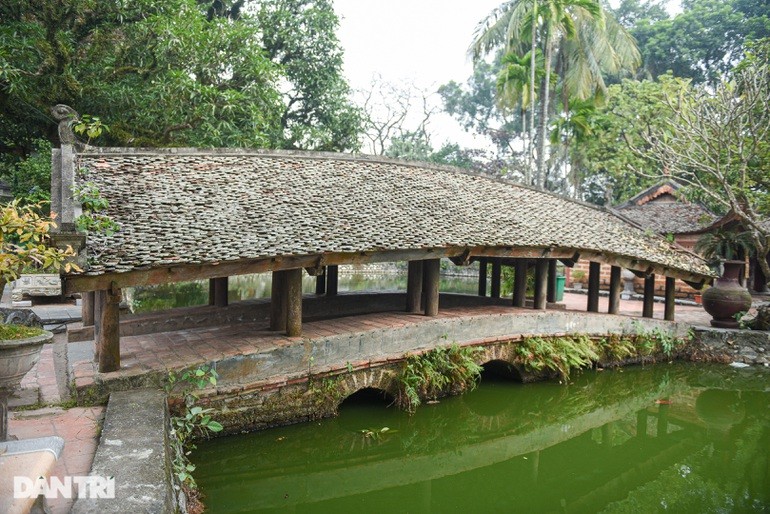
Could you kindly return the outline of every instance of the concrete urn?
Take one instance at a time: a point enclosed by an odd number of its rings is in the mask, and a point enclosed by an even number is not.
[[[739,324],[735,317],[738,313],[748,311],[752,303],[751,295],[746,288],[740,285],[738,280],[743,266],[743,261],[723,261],[724,271],[721,277],[716,280],[715,284],[704,292],[702,296],[702,303],[705,310],[712,316],[711,325],[720,328],[738,328]]]
[[[38,360],[40,351],[45,343],[50,342],[53,338],[53,333],[44,330],[43,334],[25,339],[11,340],[0,340],[0,389],[12,390],[16,388],[20,383],[25,374],[33,367]]]

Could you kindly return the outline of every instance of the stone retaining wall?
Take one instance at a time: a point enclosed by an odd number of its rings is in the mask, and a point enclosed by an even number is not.
[[[695,342],[690,351],[690,359],[698,361],[735,362],[753,365],[770,366],[770,332],[745,330],[712,328],[695,328]]]

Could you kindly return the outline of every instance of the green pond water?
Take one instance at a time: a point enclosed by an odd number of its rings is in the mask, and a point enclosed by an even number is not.
[[[770,512],[770,373],[765,369],[736,369],[717,365],[660,364],[652,366],[585,372],[568,385],[551,382],[524,385],[486,372],[476,391],[420,407],[412,417],[396,409],[380,396],[360,394],[343,402],[339,417],[199,443],[192,456],[208,513],[285,512],[437,512],[564,512],[683,513]]]
[[[195,306],[208,304],[209,285],[207,280],[131,288],[127,289],[125,294],[130,310],[135,313],[165,310],[170,308]],[[405,273],[368,273],[361,270],[350,273],[340,273],[338,283],[338,292],[367,291],[406,291],[407,277]],[[271,297],[271,273],[263,273],[230,277],[228,281],[228,301],[232,302]],[[442,276],[440,282],[440,292],[476,294],[478,286],[478,278],[471,276]],[[315,293],[316,278],[303,274],[303,293],[308,294]]]

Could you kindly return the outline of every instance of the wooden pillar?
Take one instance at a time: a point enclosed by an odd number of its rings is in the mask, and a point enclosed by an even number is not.
[[[598,312],[599,300],[600,278],[600,263],[594,262],[590,262],[589,266],[587,312]]]
[[[539,310],[545,310],[547,303],[547,283],[548,261],[547,259],[536,259],[535,278],[534,305],[534,309]]]
[[[95,315],[94,309],[95,305],[95,293],[91,290],[90,292],[81,293],[81,311],[82,325],[85,327],[94,325]]]
[[[524,307],[526,302],[527,274],[528,263],[526,259],[516,259],[514,267],[514,280],[513,303],[513,307]]]
[[[646,318],[652,318],[653,316],[654,299],[655,279],[655,274],[651,274],[645,277],[644,284],[643,311],[642,316]]]
[[[101,304],[99,323],[100,327],[99,339],[97,340],[98,352],[98,370],[102,373],[120,370],[120,347],[119,324],[119,307],[121,300],[121,293],[120,289],[100,291],[98,299]]]
[[[557,272],[557,265],[555,259],[549,259],[548,262],[547,294],[547,302],[556,303],[556,292],[557,282],[556,278]]]
[[[621,273],[621,268],[617,266],[612,266],[610,274],[610,282],[609,297],[608,314],[618,314],[620,303],[620,296],[623,285],[622,286]]]
[[[286,271],[272,271],[270,315],[270,330],[275,331],[282,331],[286,330],[287,324],[287,300],[285,283]]]
[[[327,279],[326,277],[326,295],[337,295],[338,291],[338,265],[331,265],[326,268]]]
[[[421,304],[423,289],[423,261],[415,260],[417,261],[409,261],[408,266],[407,295],[406,312],[413,313],[419,313],[421,310]]]
[[[209,304],[219,307],[226,307],[228,304],[228,277],[221,277],[217,278],[209,279]]]
[[[664,319],[670,321],[675,321],[675,279],[671,277],[666,277],[665,286],[665,302]]]
[[[326,292],[326,267],[320,274],[316,276],[316,280],[315,295],[324,295]]]
[[[491,297],[496,298],[500,298],[501,294],[502,267],[500,258],[495,258],[492,262],[491,287]]]
[[[486,296],[487,286],[487,260],[483,257],[479,262],[478,292],[478,296]]]
[[[423,261],[423,290],[425,298],[425,316],[437,316],[439,308],[439,289],[440,267],[440,259],[431,259]]]
[[[287,302],[286,317],[286,332],[289,337],[297,337],[301,335],[302,329],[302,268],[287,270],[285,273],[285,286]]]
[[[104,301],[100,296],[105,292],[100,290],[98,291],[94,291],[94,337],[95,345],[94,360],[97,364],[99,361],[99,357],[100,347],[99,343],[101,335],[101,318],[102,306]]]

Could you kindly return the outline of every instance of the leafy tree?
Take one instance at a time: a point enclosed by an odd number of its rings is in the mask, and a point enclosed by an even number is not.
[[[756,46],[742,65],[735,69],[731,81],[723,80],[714,89],[701,86],[692,86],[685,82],[673,94],[665,97],[665,104],[670,114],[660,126],[639,135],[659,165],[658,170],[664,170],[681,183],[685,184],[716,210],[732,213],[749,233],[758,255],[763,256],[770,252],[770,228],[766,222],[770,209],[770,167],[770,72],[770,40],[765,40]],[[764,275],[770,277],[770,267],[765,259],[758,258]],[[637,173],[646,176],[661,175],[648,169],[636,169]],[[632,147],[639,154],[643,154],[641,149]]]

